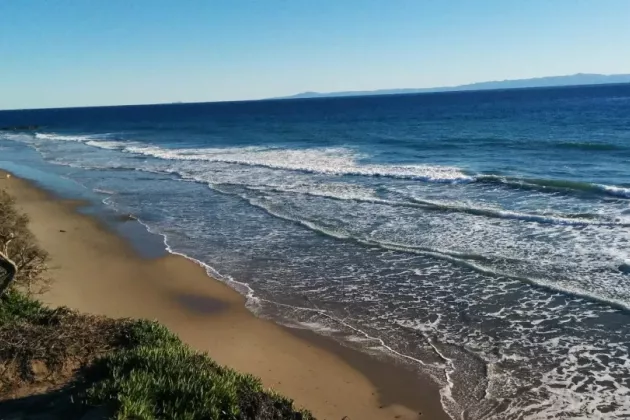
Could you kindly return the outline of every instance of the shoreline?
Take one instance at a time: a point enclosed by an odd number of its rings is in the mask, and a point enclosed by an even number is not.
[[[96,217],[79,212],[80,202],[57,198],[54,194],[27,180],[14,177],[7,179],[4,171],[0,171],[0,186],[15,197],[18,206],[31,217],[30,228],[43,248],[51,254],[51,276],[54,281],[50,290],[40,298],[51,306],[66,306],[86,312],[116,317],[129,317],[157,319],[196,350],[207,351],[212,358],[243,373],[250,373],[261,378],[264,384],[294,399],[297,405],[309,409],[320,419],[410,419],[450,419],[441,406],[439,391],[431,380],[393,362],[383,361],[367,354],[344,346],[334,340],[311,331],[288,328],[257,317],[245,308],[245,297],[224,283],[210,277],[202,266],[185,257],[163,251],[168,255],[150,258],[140,255],[126,239],[117,234]]]

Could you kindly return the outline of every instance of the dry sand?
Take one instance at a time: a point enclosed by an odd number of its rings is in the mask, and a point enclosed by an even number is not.
[[[75,211],[78,204],[58,199],[26,181],[0,173],[0,186],[16,197],[18,206],[31,217],[31,228],[41,245],[51,256],[53,286],[41,299],[53,306],[65,305],[86,312],[117,317],[141,317],[159,320],[194,348],[205,351],[218,362],[260,377],[265,385],[294,399],[297,405],[310,409],[320,419],[335,420],[410,419],[448,419],[441,408],[437,389],[432,383],[392,363],[383,362],[308,331],[290,329],[256,317],[244,307],[244,298],[226,285],[208,277],[203,268],[184,257],[169,255],[155,259],[143,259],[125,240],[113,233],[97,220]]]

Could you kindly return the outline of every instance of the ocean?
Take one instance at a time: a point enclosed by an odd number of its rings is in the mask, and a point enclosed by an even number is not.
[[[151,233],[162,236],[167,250],[200,261],[211,274],[247,296],[247,306],[256,314],[296,328],[311,329],[381,358],[390,358],[435,379],[444,408],[455,419],[630,419],[630,85],[599,86],[359,97],[12,111],[0,111],[0,126],[39,125],[34,132],[0,131],[0,167],[37,181],[65,196],[90,200],[108,211],[134,216]]]

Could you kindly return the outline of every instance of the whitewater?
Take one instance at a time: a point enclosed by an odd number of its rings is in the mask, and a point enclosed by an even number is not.
[[[441,390],[442,403],[453,419],[620,419],[630,417],[630,351],[626,343],[630,333],[630,149],[630,88],[599,87],[531,91],[339,99],[67,110],[21,116],[44,121],[37,132],[0,134],[0,166],[9,161],[57,174],[80,185],[116,212],[132,215],[150,231],[163,236],[167,249],[200,262],[207,270],[247,296],[250,310],[288,326],[312,329],[367,352],[393,358],[433,378]]]

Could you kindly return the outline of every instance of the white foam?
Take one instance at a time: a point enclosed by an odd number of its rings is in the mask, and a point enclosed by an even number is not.
[[[115,192],[110,190],[97,188],[94,188],[93,191],[98,193],[107,195],[111,195],[115,194]]]
[[[20,133],[0,132],[0,137],[6,140],[14,141],[18,142],[22,142],[29,141],[27,140],[32,137],[27,134],[21,133]]]
[[[341,331],[319,322],[312,322],[302,321],[297,324],[303,328],[325,334],[337,333]]]
[[[520,220],[528,222],[533,222],[551,224],[580,225],[589,225],[608,226],[625,225],[627,221],[618,221],[612,222],[587,219],[582,217],[570,217],[560,214],[553,215],[547,214],[527,213],[480,205],[474,205],[453,201],[439,201],[422,199],[417,197],[410,196],[409,198],[420,204],[424,204],[449,211],[454,211],[489,217],[508,219]]]
[[[327,148],[294,149],[248,146],[242,147],[180,149],[170,149],[131,142],[102,141],[103,137],[107,138],[109,134],[79,135],[64,135],[53,133],[35,133],[35,139],[44,140],[82,142],[90,146],[111,150],[120,150],[130,153],[145,155],[167,160],[181,160],[219,162],[247,165],[262,166],[274,169],[294,170],[331,175],[355,175],[397,178],[449,183],[474,182],[480,179],[494,179],[494,176],[473,176],[465,174],[460,168],[435,165],[388,165],[361,163],[367,156],[345,147]],[[622,198],[630,198],[630,188],[601,184],[592,184],[592,186],[606,194]],[[537,215],[522,215],[505,211],[503,216],[519,218],[527,217],[544,222],[548,219]],[[527,183],[526,178],[517,182]]]
[[[398,176],[395,169],[393,175],[381,175],[379,171],[392,171],[390,166],[362,164],[360,154],[348,148],[294,150],[289,151],[270,148],[225,148],[185,150],[173,151],[156,147],[148,154],[146,146],[96,140],[61,139],[58,141],[77,141],[102,149],[120,149],[122,144],[128,153],[139,146],[147,157],[155,153],[166,154],[158,159],[143,159],[162,172],[169,170],[202,182],[214,179],[230,180],[238,177],[238,190],[247,193],[243,197],[277,217],[295,221],[310,229],[343,239],[357,239],[361,243],[386,249],[433,256],[473,268],[490,276],[479,281],[475,286],[486,291],[494,287],[499,292],[475,295],[477,303],[487,299],[496,301],[505,279],[494,280],[497,276],[515,274],[507,264],[493,266],[484,261],[466,260],[468,254],[481,254],[505,262],[535,261],[533,266],[542,277],[530,279],[546,287],[575,294],[581,291],[611,303],[610,296],[630,302],[622,275],[612,276],[603,270],[628,260],[627,247],[628,241],[610,227],[588,226],[537,226],[526,230],[521,227],[533,225],[502,220],[528,217],[530,213],[490,208],[498,213],[498,219],[472,217],[464,211],[471,203],[448,201],[429,200],[431,205],[455,204],[462,207],[462,214],[451,215],[443,212],[433,212],[429,217],[414,209],[377,208],[362,202],[395,205],[400,203],[379,198],[373,189],[343,185],[343,180],[331,182],[331,178],[286,172],[303,171],[319,175],[354,174],[350,171],[370,169],[375,176]],[[514,336],[503,340],[506,345],[527,340],[531,332],[545,327],[547,318],[540,318],[540,313],[524,305],[532,303],[529,295],[522,306],[494,309],[483,316],[505,319],[511,315],[519,319],[511,323]],[[492,355],[484,354],[487,344],[479,332],[473,332],[463,340],[454,334],[452,342],[461,343],[492,362]],[[267,302],[255,297],[250,286],[223,275],[224,280],[248,296],[248,308],[255,310]],[[560,407],[556,412],[561,414],[563,409],[584,406],[577,395],[557,393],[553,403]],[[589,315],[584,312],[561,315],[558,324],[567,323],[577,328]],[[449,321],[439,319],[424,323],[423,329],[443,335]],[[357,201],[361,203],[335,202],[347,209],[345,213],[326,203],[335,201],[309,198],[302,200],[301,194]],[[553,272],[547,279],[545,271],[558,266],[565,268],[572,276],[556,284]],[[494,359],[521,364],[527,359],[518,353],[503,352]],[[452,385],[442,390],[444,405],[453,404]],[[536,348],[565,346],[559,339],[551,338]],[[377,301],[378,290],[364,291],[361,286],[353,286],[357,290]],[[446,308],[433,299],[431,306],[440,311]],[[242,165],[202,165],[203,161]],[[421,173],[420,166],[401,166],[416,171],[414,176]],[[278,190],[277,194],[269,188],[271,176]],[[544,236],[549,243],[535,242],[536,235]],[[563,379],[549,376],[545,379],[557,384]],[[468,188],[462,185],[449,185],[448,190]],[[483,211],[489,210],[479,202],[472,203]],[[593,390],[593,394],[608,398],[604,393]],[[455,374],[455,366],[446,366],[449,372]],[[314,183],[302,182],[305,177],[312,178]],[[607,257],[603,251],[607,247],[612,250]],[[362,213],[354,211],[361,206],[366,210]],[[317,311],[317,316],[334,316]],[[436,277],[436,283],[449,276]],[[315,322],[309,326],[316,329],[320,325]],[[258,183],[254,186],[249,185],[256,177]],[[594,407],[592,401],[587,401],[585,406]],[[246,191],[243,185],[258,192]],[[167,249],[173,252],[164,236]],[[414,235],[414,231],[422,231],[423,235]],[[213,269],[203,264],[210,274]],[[606,381],[606,373],[598,377]],[[284,209],[291,206],[291,211],[285,213]],[[436,262],[433,267],[440,267],[441,262]],[[369,236],[357,234],[369,232]],[[491,369],[490,374],[499,374]]]
[[[580,217],[570,217],[560,214],[543,214],[519,212],[499,208],[445,200],[441,201],[421,199],[411,196],[405,197],[411,201],[384,199],[378,198],[374,190],[352,184],[327,182],[314,184],[305,183],[276,186],[244,186],[249,189],[266,192],[291,192],[341,200],[350,200],[382,205],[438,209],[451,212],[460,212],[478,216],[517,220],[547,224],[569,225],[582,226],[588,225],[601,226],[630,226],[630,220],[619,218],[614,221],[591,219]],[[200,181],[204,178],[195,178]]]
[[[63,141],[85,142],[91,140],[93,137],[82,135],[63,135],[52,133],[36,133],[35,138],[40,140]]]
[[[486,225],[469,225],[467,231],[452,232],[447,238],[441,235],[431,240],[448,240],[448,242],[429,242],[423,245],[389,240],[372,235],[368,236],[361,233],[362,225],[346,223],[324,223],[320,220],[311,218],[307,212],[291,213],[280,210],[265,198],[262,199],[240,196],[251,204],[264,210],[272,216],[298,223],[307,228],[338,239],[350,239],[368,246],[375,246],[386,249],[434,257],[473,269],[477,272],[494,277],[501,276],[532,284],[555,291],[630,310],[630,293],[625,287],[626,282],[614,285],[605,277],[606,283],[598,284],[591,282],[578,282],[579,279],[557,279],[541,270],[535,271],[533,266],[529,263],[531,256],[525,255],[532,252],[548,258],[536,264],[546,263],[549,270],[560,263],[563,268],[568,262],[576,265],[583,261],[594,268],[596,262],[601,265],[601,261],[584,258],[593,252],[589,250],[581,251],[578,244],[572,244],[576,262],[566,261],[566,250],[548,249],[553,255],[543,255],[536,247],[544,244],[534,243],[509,252],[520,252],[512,255],[506,253],[509,249],[496,246],[488,249],[488,241],[482,235],[481,227],[486,229]],[[493,235],[496,243],[499,237],[508,242],[511,238],[503,231],[503,235]],[[512,266],[506,269],[500,261],[511,261]],[[443,222],[439,227],[454,221],[438,217]],[[333,211],[326,211],[329,217],[339,216]],[[470,235],[471,229],[478,229],[475,235]],[[551,257],[562,259],[562,261],[548,260]],[[467,247],[452,243],[453,239]],[[396,224],[402,224],[403,220],[397,219]],[[524,270],[512,271],[522,266]],[[592,237],[583,240],[592,242]],[[483,243],[478,248],[476,242]],[[356,214],[351,219],[356,220]],[[318,213],[319,218],[324,215]]]
[[[141,154],[169,160],[186,160],[228,163],[255,166],[261,166],[270,168],[333,175],[352,175],[379,176],[440,182],[471,182],[473,178],[465,174],[458,168],[442,166],[420,165],[387,165],[363,164],[358,161],[366,157],[348,148],[331,148],[285,149],[249,147],[241,148],[166,149],[158,147],[142,146],[128,146],[124,150],[131,153]]]
[[[90,146],[96,147],[109,150],[119,150],[125,147],[123,143],[116,141],[103,141],[93,140],[89,140],[84,143]]]
[[[604,191],[610,195],[611,195],[623,198],[630,198],[630,188],[626,188],[622,187],[606,185],[602,184],[595,184],[595,186],[603,191]]]

